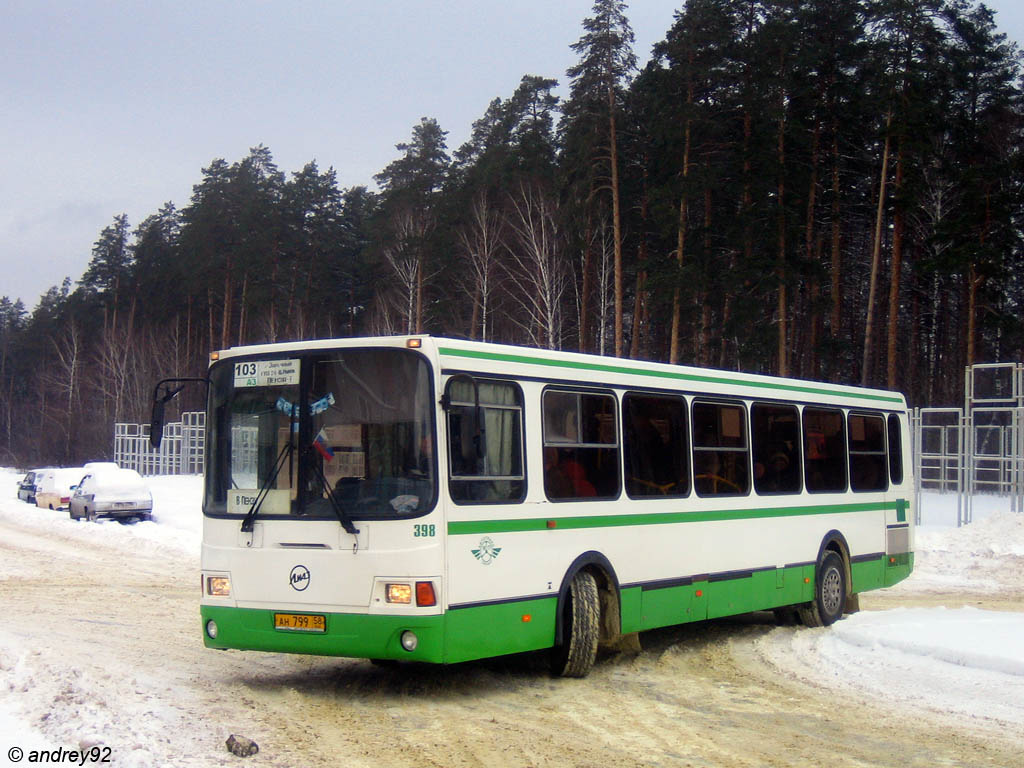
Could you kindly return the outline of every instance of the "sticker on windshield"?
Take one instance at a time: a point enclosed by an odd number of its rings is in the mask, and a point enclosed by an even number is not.
[[[288,515],[291,509],[290,490],[286,489],[267,489],[258,511],[262,515]],[[233,489],[228,492],[227,505],[228,514],[247,514],[260,495],[260,489]]]
[[[234,388],[257,387],[269,387],[295,385],[299,384],[299,359],[285,359],[283,360],[266,360],[241,362],[235,363],[234,372]]]

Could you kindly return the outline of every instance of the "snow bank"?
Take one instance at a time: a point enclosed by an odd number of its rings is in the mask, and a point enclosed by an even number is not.
[[[845,691],[864,700],[948,714],[980,724],[1024,726],[1024,614],[972,609],[919,608],[857,613],[828,628],[819,630],[778,628],[754,642],[761,659],[786,674],[823,687]]]
[[[960,528],[956,528],[957,500],[952,494],[921,494],[922,523],[915,531],[915,570],[910,578],[893,589],[899,592],[929,592],[970,591],[986,593],[1005,591],[1024,591],[1024,514],[1011,512],[1008,498],[992,496],[976,496],[972,502],[974,522]]]

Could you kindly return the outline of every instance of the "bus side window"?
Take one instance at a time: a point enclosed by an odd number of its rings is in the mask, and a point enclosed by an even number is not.
[[[692,406],[694,485],[699,496],[746,495],[750,489],[749,456],[745,412],[742,405],[696,402]]]
[[[651,497],[675,497],[688,495],[689,489],[689,458],[685,400],[681,397],[648,395],[629,393],[623,398],[624,450],[627,494],[632,498]]]
[[[757,494],[795,494],[801,492],[801,483],[798,412],[795,406],[787,406],[759,403],[755,403],[751,409],[751,427],[754,462],[754,484]]]
[[[483,416],[483,451],[479,450],[475,440],[474,393],[471,382],[454,378],[447,387],[451,403],[448,412],[449,488],[452,499],[457,503],[519,502],[524,498],[526,485],[523,464],[522,413],[522,392],[513,382],[478,380],[477,385]]]
[[[610,395],[570,391],[548,390],[543,393],[543,449],[545,493],[550,500],[595,499],[609,499],[619,496],[619,452],[616,422],[615,398]]]
[[[890,480],[893,485],[903,484],[903,477],[902,446],[900,420],[898,414],[890,414],[887,419],[888,431],[888,451]]]
[[[886,458],[885,425],[881,415],[850,414],[848,420],[849,459],[850,465],[850,486],[853,491],[882,491],[887,488],[888,482]]]
[[[805,470],[805,484],[808,492],[844,492],[847,486],[847,464],[844,413],[839,410],[805,407],[803,411]]]

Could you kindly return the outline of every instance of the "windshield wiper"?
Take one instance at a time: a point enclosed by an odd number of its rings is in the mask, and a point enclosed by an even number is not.
[[[289,461],[294,449],[293,443],[290,438],[282,448],[276,460],[272,471],[259,489],[256,497],[242,522],[241,527],[241,532],[249,532],[253,530],[254,521],[265,498],[274,485],[279,474],[285,463]]]
[[[312,468],[325,493],[333,511],[346,532],[353,535],[357,535],[359,531],[345,512],[333,489],[327,479],[319,463],[316,459],[315,450],[307,447],[305,455],[312,458],[307,462],[307,466]]]

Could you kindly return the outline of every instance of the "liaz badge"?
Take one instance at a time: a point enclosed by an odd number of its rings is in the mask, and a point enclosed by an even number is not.
[[[492,539],[488,537],[483,537],[480,541],[477,549],[471,549],[472,554],[485,565],[489,565],[498,555],[502,548],[494,546]]]

